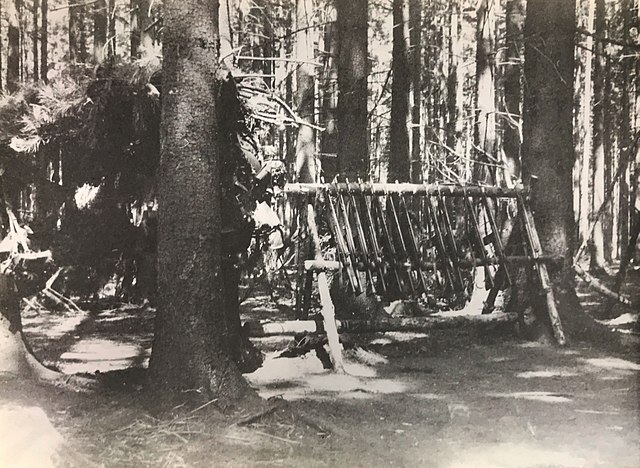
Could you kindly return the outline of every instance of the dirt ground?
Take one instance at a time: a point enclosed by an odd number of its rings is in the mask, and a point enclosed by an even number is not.
[[[264,367],[246,377],[268,403],[261,407],[222,414],[213,404],[193,411],[176,411],[175,416],[160,420],[151,415],[140,384],[141,371],[117,370],[142,365],[148,356],[153,310],[123,306],[91,312],[74,311],[59,315],[32,310],[25,312],[25,330],[39,357],[68,373],[99,371],[106,388],[97,392],[77,392],[29,382],[0,378],[0,466],[78,466],[137,467],[144,466],[247,467],[262,466],[311,467],[401,466],[416,467],[640,467],[640,352],[613,356],[578,344],[566,349],[520,341],[515,335],[487,334],[477,330],[436,331],[426,334],[390,333],[360,336],[346,352],[346,375],[325,370],[313,353],[297,358],[277,358],[277,351],[287,343],[281,339],[260,339],[258,345],[268,351]],[[280,312],[267,298],[255,295],[244,306],[268,315]],[[603,305],[600,297],[581,287],[582,304],[594,314]],[[640,286],[640,274],[634,272],[628,284]],[[626,315],[632,325],[638,313]]]

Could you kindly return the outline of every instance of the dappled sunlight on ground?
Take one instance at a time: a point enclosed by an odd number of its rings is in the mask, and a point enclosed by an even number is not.
[[[597,464],[596,460],[587,460],[581,457],[582,454],[558,450],[551,450],[534,443],[501,443],[499,444],[488,444],[466,450],[462,449],[457,455],[455,461],[447,465],[447,468],[468,468],[472,467],[511,468],[544,467],[583,467]]]
[[[591,366],[604,369],[613,370],[627,370],[640,371],[640,364],[635,363],[630,361],[618,358],[610,357],[600,358],[581,359],[581,361]]]
[[[532,371],[527,371],[516,374],[516,377],[528,379],[535,378],[544,378],[567,377],[574,377],[578,375],[578,373],[568,369],[558,368],[553,369],[547,369]]]
[[[150,354],[148,350],[139,345],[135,344],[103,339],[85,339],[72,346],[70,350],[60,355],[59,369],[66,374],[103,372],[141,366],[146,363]]]
[[[528,392],[497,393],[490,393],[486,396],[497,398],[511,398],[529,400],[550,403],[564,403],[573,401],[567,395],[557,394],[549,392],[539,391],[532,391]]]
[[[262,367],[247,377],[251,384],[259,389],[260,395],[266,398],[274,396],[279,396],[287,400],[336,398],[355,399],[369,398],[377,394],[398,393],[404,391],[408,388],[406,384],[398,380],[378,377],[374,367],[347,359],[344,364],[345,373],[341,374],[325,369],[312,351],[308,355],[294,358],[277,358],[275,353],[267,356]]]

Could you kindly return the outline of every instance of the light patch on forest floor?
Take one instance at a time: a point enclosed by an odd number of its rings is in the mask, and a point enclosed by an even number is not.
[[[486,396],[497,398],[509,398],[520,399],[550,403],[565,403],[573,401],[566,395],[542,391],[531,391],[529,392],[494,393],[490,393]]]
[[[528,379],[535,378],[543,378],[566,377],[573,377],[579,374],[576,372],[564,369],[543,369],[545,370],[528,371],[517,373],[515,377]]]
[[[34,406],[6,405],[0,406],[0,466],[19,468],[29,468],[33,467],[46,468],[55,466],[54,460],[60,447],[63,443],[63,439],[59,432],[55,429],[42,409]]]
[[[151,351],[136,344],[121,342],[114,340],[92,338],[83,340],[73,345],[70,350],[60,355],[59,367],[60,371],[66,374],[104,372],[138,366],[145,364]]]
[[[567,467],[583,467],[587,465],[587,460],[569,452],[551,450],[534,444],[524,443],[501,443],[480,446],[457,454],[456,461],[448,465],[447,468],[489,467],[497,468],[558,466]],[[595,462],[591,459],[589,465]]]
[[[265,398],[279,396],[286,400],[339,398],[346,399],[358,399],[369,398],[377,394],[399,393],[404,391],[408,388],[407,384],[396,380],[377,377],[377,372],[373,367],[345,358],[345,373],[341,374],[323,368],[320,360],[315,357],[316,353],[312,352],[305,356],[293,358],[277,358],[275,353],[267,356],[262,367],[255,372],[246,376],[252,385],[258,388],[261,396]]]
[[[612,370],[625,370],[640,371],[640,364],[635,363],[630,361],[619,358],[609,357],[599,358],[581,359],[581,361],[589,365],[594,367]]]

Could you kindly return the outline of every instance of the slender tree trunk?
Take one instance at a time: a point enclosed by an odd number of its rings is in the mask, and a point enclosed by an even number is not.
[[[522,64],[522,36],[524,21],[524,0],[509,0],[506,5],[506,35],[507,39],[506,64],[504,68],[504,97],[505,111],[508,115],[504,118],[503,147],[506,169],[506,176],[512,184],[520,178],[521,166],[520,156],[521,138],[521,112],[522,90],[521,86]]]
[[[368,0],[336,0],[338,39],[338,107],[337,111],[338,131],[338,168],[341,175],[352,180],[368,179],[368,145],[367,111],[368,93]]]
[[[41,79],[45,82],[47,82],[48,63],[48,0],[41,0],[41,16],[40,39],[40,65]]]
[[[496,130],[495,86],[494,78],[495,74],[495,9],[494,0],[482,0],[477,13],[477,22],[476,39],[477,43],[476,56],[476,112],[477,120],[476,124],[475,143],[477,147],[477,161],[490,163],[490,157],[495,157]],[[495,181],[495,170],[488,171],[487,166],[477,164],[474,173],[477,181]]]
[[[3,64],[2,60],[3,54],[3,50],[2,46],[3,40],[0,39],[0,94],[3,90],[3,75],[2,77]],[[3,11],[2,2],[0,2],[0,38],[2,38],[3,30],[2,26],[3,24],[2,18],[4,17],[3,15]]]
[[[218,404],[226,405],[245,395],[248,387],[226,349],[227,326],[224,308],[223,281],[221,274],[221,165],[217,139],[216,86],[214,82],[218,65],[218,1],[202,2],[195,0],[169,0],[164,2],[163,52],[162,144],[159,179],[158,278],[158,308],[154,341],[150,365],[150,388],[159,395],[165,397],[189,398],[188,390],[200,389],[205,399],[218,398]]]
[[[619,347],[619,340],[604,327],[597,324],[583,311],[576,295],[573,270],[573,254],[575,250],[575,222],[573,209],[572,172],[575,160],[575,151],[573,143],[573,105],[574,51],[576,24],[575,1],[528,0],[525,24],[525,59],[524,74],[525,80],[523,124],[523,175],[526,181],[531,176],[537,176],[539,180],[532,195],[532,204],[536,224],[544,254],[564,257],[564,263],[560,269],[551,272],[551,282],[566,335],[570,339],[588,339],[613,348]]]
[[[595,222],[591,244],[591,254],[590,271],[603,271],[605,265],[603,223],[602,216],[596,221],[595,217],[604,199],[605,193],[605,182],[604,171],[605,161],[604,138],[605,115],[604,86],[604,42],[598,39],[595,43],[593,86],[594,95],[593,110],[593,140],[592,195],[590,215],[591,223]],[[602,38],[606,37],[605,18],[605,5],[604,0],[595,0],[595,33],[597,37]]]
[[[388,176],[390,181],[408,182],[410,178],[410,153],[408,127],[409,115],[410,80],[411,75],[409,65],[407,45],[408,39],[408,6],[406,0],[393,0],[393,38],[392,67],[393,73],[390,130],[390,150]]]
[[[39,53],[38,55],[39,47],[39,16],[40,6],[38,0],[33,0],[32,6],[33,26],[33,39],[32,43],[33,65],[33,80],[37,82],[40,78],[39,64]]]
[[[148,29],[150,22],[149,8],[150,4],[149,0],[130,0],[130,25],[131,57],[135,59],[144,57],[152,51],[153,44],[150,32]]]
[[[626,46],[622,52],[625,57],[622,61],[621,106],[620,133],[620,163],[627,161],[631,162],[635,154],[636,149],[632,148],[631,133],[631,122],[635,119],[631,106],[631,94],[633,87],[632,77],[634,70],[634,61],[638,62],[633,56],[635,52]],[[620,193],[618,207],[619,213],[618,238],[619,254],[623,255],[629,236],[629,187],[625,171],[618,181]],[[627,44],[631,43],[631,29],[634,25],[634,21],[632,8],[634,0],[622,0],[621,9],[623,17],[623,41]],[[638,70],[636,70],[636,81],[638,81]]]
[[[321,155],[327,155],[321,158],[322,174],[325,180],[331,180],[338,174],[338,162],[335,156],[338,150],[337,125],[337,104],[338,100],[337,85],[337,52],[338,48],[337,29],[337,24],[334,22],[327,25],[325,29],[324,40],[324,47],[325,51],[324,58],[323,70],[325,70],[321,85],[322,91],[322,115],[321,120],[325,126],[325,131],[320,134],[320,149]]]
[[[414,183],[421,183],[423,178],[422,143],[421,140],[422,86],[422,0],[409,0],[410,53],[411,61],[411,85],[412,89],[411,118],[411,181]]]
[[[316,182],[318,177],[318,169],[315,154],[315,131],[310,127],[301,125],[298,130],[296,145],[296,177],[299,182]],[[313,5],[313,0],[296,0],[296,19],[295,26],[296,30],[294,52],[297,59],[309,62],[314,60],[313,33],[312,27]],[[296,100],[298,115],[307,122],[313,123],[315,108],[315,67],[309,63],[300,63],[296,69]]]
[[[107,4],[106,0],[99,0],[94,4],[93,17],[94,24],[93,35],[93,52],[94,58],[97,63],[101,63],[104,61],[106,53],[105,47],[106,47],[108,23],[107,10]]]
[[[449,64],[449,71],[447,79],[447,112],[448,116],[447,137],[447,146],[452,149],[458,154],[462,154],[463,148],[462,141],[463,125],[463,121],[460,114],[463,107],[463,92],[464,70],[461,65],[461,61],[463,53],[463,44],[461,38],[461,20],[462,14],[460,5],[458,0],[455,0],[450,3],[449,10],[449,44],[448,48],[449,54],[448,60]]]
[[[8,43],[7,66],[7,92],[16,92],[20,82],[20,26],[18,14],[20,7],[21,0],[15,0],[15,2],[8,4],[10,8],[7,13],[8,23]]]
[[[117,53],[116,40],[116,20],[115,9],[116,5],[115,0],[107,0],[108,16],[108,45],[107,49],[109,58],[115,58]]]

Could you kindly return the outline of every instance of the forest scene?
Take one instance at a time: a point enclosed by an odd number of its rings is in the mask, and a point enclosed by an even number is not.
[[[640,461],[640,0],[0,0],[0,467],[638,467]]]

